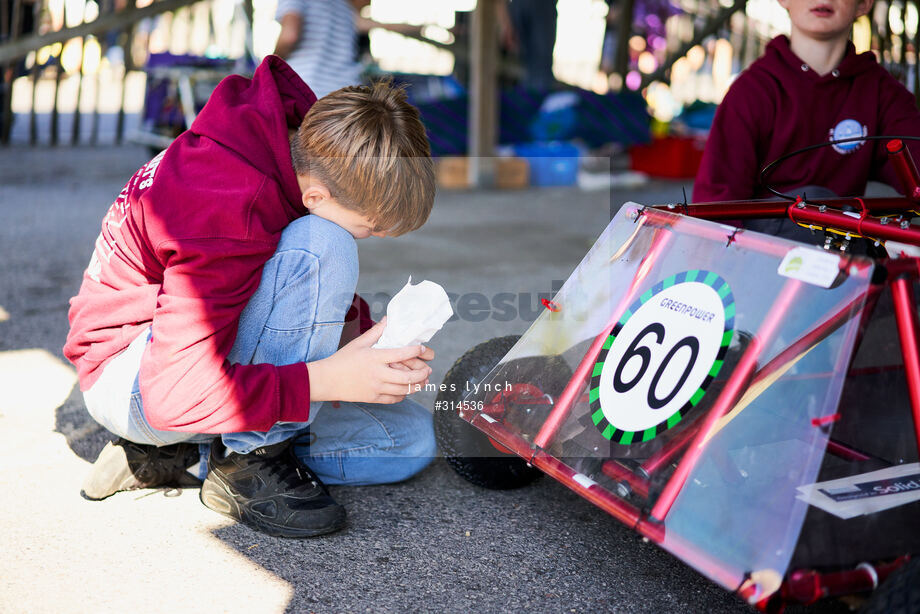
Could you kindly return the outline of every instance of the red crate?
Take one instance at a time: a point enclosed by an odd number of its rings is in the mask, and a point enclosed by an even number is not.
[[[705,144],[705,138],[667,136],[669,137],[657,137],[649,144],[633,146],[630,150],[630,165],[632,170],[644,172],[650,176],[668,178],[694,178],[696,174],[700,164]]]

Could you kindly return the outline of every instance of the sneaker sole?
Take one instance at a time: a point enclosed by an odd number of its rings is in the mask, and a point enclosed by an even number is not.
[[[105,446],[92,466],[89,473],[86,477],[80,491],[80,496],[89,501],[102,501],[119,492],[123,492],[151,488],[158,488],[166,486],[177,488],[197,487],[201,486],[202,481],[187,472],[183,473],[177,480],[153,484],[140,483],[131,470],[125,449],[110,442]]]
[[[243,505],[239,503],[238,498],[220,478],[212,473],[208,475],[201,488],[200,499],[205,506],[214,511],[234,519],[250,528],[274,537],[293,538],[306,538],[320,536],[338,531],[346,527],[346,518],[344,513],[330,526],[317,529],[303,529],[277,525],[269,522],[257,514],[252,513]]]
[[[133,479],[124,449],[110,442],[105,446],[92,466],[79,492],[84,499],[92,501],[101,501],[119,492],[129,490]]]

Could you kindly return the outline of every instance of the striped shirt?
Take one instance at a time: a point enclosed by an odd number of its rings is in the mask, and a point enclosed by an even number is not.
[[[286,59],[288,63],[312,89],[318,98],[342,87],[359,83],[360,65],[356,62],[357,44],[357,33],[354,10],[350,0],[279,0],[275,19],[280,22],[285,14],[295,13],[301,16],[302,24],[300,38],[295,48]]]

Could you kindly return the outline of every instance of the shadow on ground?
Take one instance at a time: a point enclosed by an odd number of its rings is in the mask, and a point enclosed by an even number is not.
[[[648,612],[683,611],[738,612],[746,609],[738,599],[704,580],[689,568],[675,565],[674,560],[568,490],[545,477],[533,486],[514,491],[487,491],[464,482],[440,458],[420,476],[401,485],[333,489],[333,495],[349,509],[349,526],[343,532],[317,540],[295,541],[264,537],[238,525],[218,530],[215,536],[287,582],[295,589],[287,611],[442,611]]]
[[[96,459],[99,453],[106,443],[114,438],[111,434],[91,418],[86,410],[80,390],[78,385],[75,385],[67,401],[55,411],[55,431],[65,436],[69,447],[80,458],[91,463]]]

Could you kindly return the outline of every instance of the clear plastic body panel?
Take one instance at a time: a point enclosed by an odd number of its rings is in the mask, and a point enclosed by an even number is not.
[[[494,370],[468,392],[463,417],[476,423],[477,414],[511,432],[519,444],[515,451],[542,449],[572,469],[584,484],[593,483],[638,510],[640,517],[650,514],[693,443],[703,450],[663,518],[662,545],[731,590],[752,573],[768,592],[776,589],[791,559],[808,505],[797,498],[798,487],[815,483],[837,409],[873,267],[867,259],[839,257],[821,250],[704,221],[625,204],[544,312]],[[706,442],[698,440],[703,424],[746,359],[752,365],[731,402],[720,407]],[[702,552],[722,570],[718,574],[686,553]],[[811,281],[828,273],[832,265],[828,289]],[[585,372],[584,381],[570,385],[574,373]],[[564,410],[567,386],[572,403]],[[546,426],[558,418],[557,429]]]
[[[843,458],[829,454],[825,456],[817,481],[821,483],[848,477],[853,484],[871,481],[866,475],[891,467],[902,467],[914,475],[920,472],[916,468],[918,449],[890,286],[885,287],[879,294],[847,376],[839,406],[840,420],[834,423],[831,435],[834,441],[861,452],[858,458]],[[833,568],[843,564],[854,565],[863,561],[885,561],[901,555],[920,553],[920,501],[915,500],[875,512],[846,518],[837,517],[817,507],[809,508],[792,563],[793,568]],[[920,304],[916,282],[913,287],[915,304]],[[917,480],[896,480],[916,487]]]

